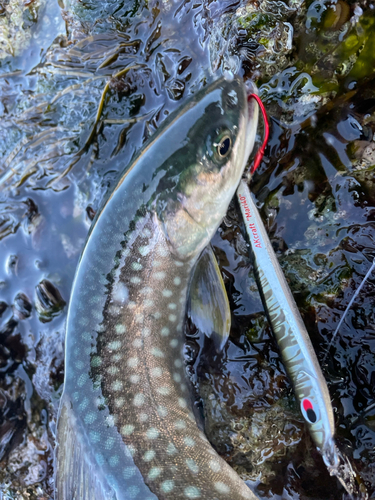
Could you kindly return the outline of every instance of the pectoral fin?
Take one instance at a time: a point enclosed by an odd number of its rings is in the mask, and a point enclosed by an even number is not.
[[[223,280],[218,265],[216,258],[211,247],[209,245],[202,253],[194,269],[190,289],[187,312],[191,320],[200,331],[212,339],[218,352],[222,350],[228,338],[231,325],[231,319],[229,303]]]

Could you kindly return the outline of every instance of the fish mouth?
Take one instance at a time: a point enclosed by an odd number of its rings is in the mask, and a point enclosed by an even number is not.
[[[206,228],[201,225],[201,223],[196,220],[188,210],[186,207],[186,197],[183,193],[179,192],[177,194],[177,198],[180,203],[183,210],[195,225],[197,225],[208,237],[208,233]]]

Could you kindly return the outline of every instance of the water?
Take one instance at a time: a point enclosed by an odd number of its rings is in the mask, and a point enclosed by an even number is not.
[[[372,273],[375,267],[375,259],[374,259],[372,264],[359,286],[356,290],[354,294],[341,317],[336,329],[329,344],[327,348],[327,353],[323,359],[322,362],[323,363],[325,362],[326,358],[331,347],[336,337],[345,318],[345,317],[352,306],[355,300],[356,299],[367,280]]]
[[[38,295],[43,280],[49,280],[67,304],[74,270],[93,215],[131,156],[172,110],[207,81],[213,68],[219,71],[238,66],[245,76],[255,74],[272,123],[269,147],[251,186],[320,360],[347,305],[360,284],[375,250],[375,202],[374,175],[375,91],[373,81],[373,9],[364,6],[360,16],[354,5],[340,0],[334,7],[328,2],[297,3],[260,2],[259,11],[244,3],[108,2],[66,2],[64,15],[69,33],[60,33],[49,50],[34,51],[34,56],[8,61],[0,69],[8,75],[0,79],[0,174],[5,182],[0,193],[0,339],[0,490],[5,498],[40,500],[53,497],[53,454],[56,411],[63,378],[63,339],[66,310],[54,291],[42,315]],[[262,308],[240,230],[241,220],[234,204],[213,241],[233,312],[230,341],[221,354],[190,325],[185,355],[206,431],[214,446],[263,497],[332,500],[348,498],[345,490],[330,473],[309,439]],[[323,365],[335,409],[338,447],[371,497],[375,494],[374,311],[374,281],[369,275]],[[106,82],[109,86],[99,122],[93,127]],[[117,72],[136,63],[144,68],[113,79]],[[230,34],[230,43],[223,44],[221,34]],[[46,44],[58,34],[53,27]],[[23,59],[29,66],[18,66]]]

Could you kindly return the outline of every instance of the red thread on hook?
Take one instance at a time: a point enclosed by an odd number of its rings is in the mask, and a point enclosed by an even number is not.
[[[261,162],[264,155],[265,148],[267,144],[269,136],[269,124],[265,108],[260,98],[257,94],[252,93],[248,97],[248,102],[252,98],[256,100],[261,110],[263,116],[264,124],[264,139],[262,144],[255,156],[253,164],[250,170],[250,173],[253,174],[259,166]]]

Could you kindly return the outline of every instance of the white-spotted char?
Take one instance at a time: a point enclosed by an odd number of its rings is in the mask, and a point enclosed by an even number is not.
[[[229,81],[223,78],[201,90],[167,120],[136,157],[95,219],[81,257],[72,290],[67,323],[65,381],[58,422],[56,465],[56,500],[135,500],[169,499],[239,500],[257,498],[237,474],[213,449],[204,434],[199,430],[194,416],[182,354],[184,321],[188,289],[192,269],[220,223],[234,194],[253,144],[257,122],[257,107],[252,103],[248,104],[243,82],[236,77]]]

